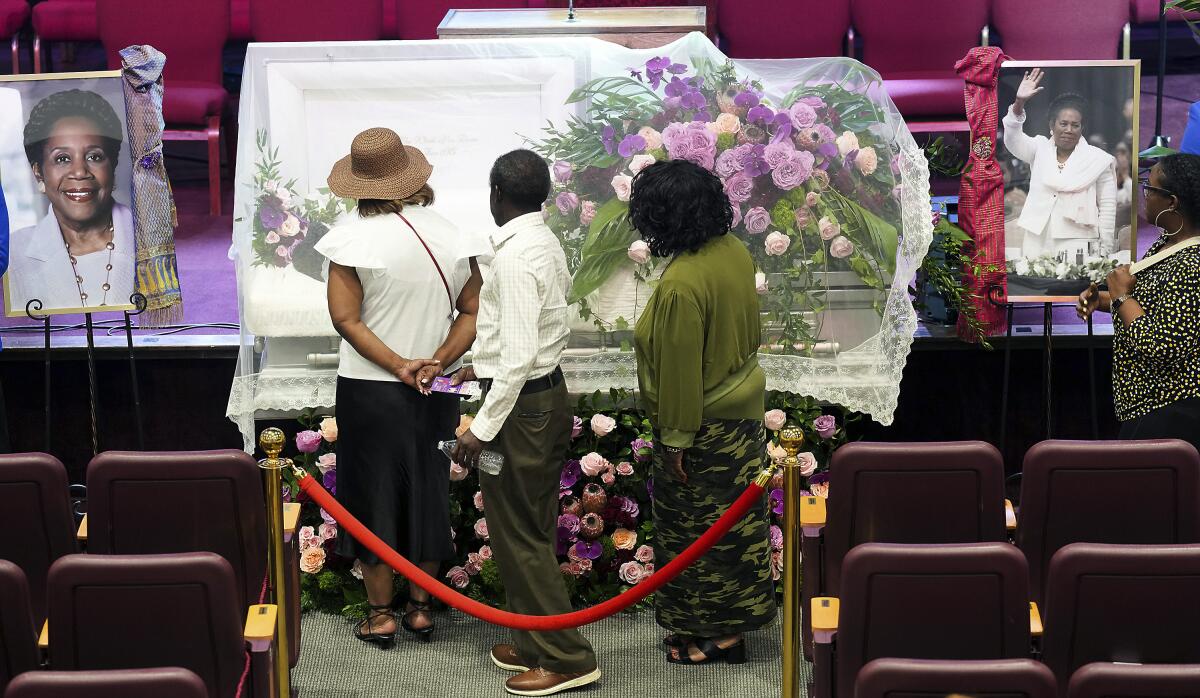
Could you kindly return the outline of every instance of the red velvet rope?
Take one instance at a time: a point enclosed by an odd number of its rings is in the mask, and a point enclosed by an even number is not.
[[[354,517],[327,492],[315,478],[306,475],[300,481],[300,487],[341,525],[342,531],[351,535],[390,566],[436,598],[463,612],[493,624],[526,631],[551,631],[578,627],[598,621],[628,608],[655,591],[704,554],[733,527],[760,498],[765,489],[753,482],[711,528],[672,561],[635,586],[617,596],[589,608],[552,616],[532,616],[500,610],[478,602],[448,587],[413,564],[386,544]]]

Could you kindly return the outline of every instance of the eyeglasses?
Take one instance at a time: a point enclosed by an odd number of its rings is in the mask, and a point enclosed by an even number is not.
[[[1148,197],[1150,191],[1152,190],[1157,192],[1164,196],[1169,197],[1175,196],[1172,192],[1163,188],[1151,185],[1148,178],[1139,179],[1139,183],[1142,188],[1144,197]]]

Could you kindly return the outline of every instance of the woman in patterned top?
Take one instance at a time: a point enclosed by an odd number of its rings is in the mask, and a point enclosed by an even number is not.
[[[1135,277],[1128,266],[1117,267],[1107,278],[1108,291],[1099,291],[1094,283],[1080,295],[1077,312],[1084,319],[1097,309],[1112,313],[1114,326],[1113,389],[1117,417],[1121,422],[1121,439],[1181,438],[1200,448],[1200,156],[1183,154],[1163,158],[1142,182],[1146,219],[1163,229],[1159,239],[1150,246]],[[1158,260],[1145,266],[1151,256]]]

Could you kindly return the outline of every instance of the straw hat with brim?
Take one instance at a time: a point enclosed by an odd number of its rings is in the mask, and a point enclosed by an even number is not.
[[[391,129],[375,127],[359,133],[353,140],[350,154],[335,163],[327,180],[330,191],[342,198],[390,200],[405,199],[417,192],[428,181],[433,168],[420,150],[403,144],[399,136]]]

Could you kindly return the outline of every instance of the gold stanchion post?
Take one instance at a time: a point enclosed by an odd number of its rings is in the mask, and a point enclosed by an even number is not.
[[[800,505],[802,486],[801,463],[797,457],[804,442],[803,431],[799,426],[789,422],[779,431],[779,442],[787,455],[776,463],[784,471],[784,537],[782,581],[783,585],[782,698],[799,698],[801,694],[801,668],[803,659],[802,630],[802,594],[800,565],[802,540]]]
[[[287,467],[293,467],[292,460],[279,457],[285,442],[285,436],[279,428],[268,428],[260,434],[259,444],[268,457],[258,462],[264,472],[268,530],[269,575],[273,601],[277,606],[276,666],[278,698],[290,698],[291,694],[287,618],[286,580],[281,469]]]

